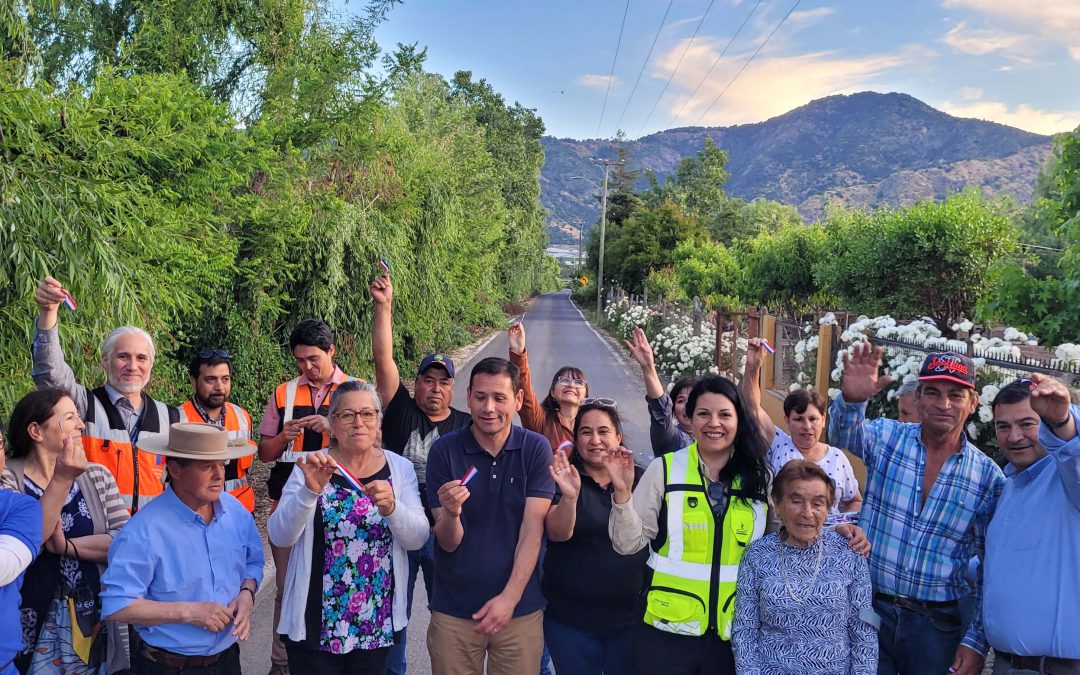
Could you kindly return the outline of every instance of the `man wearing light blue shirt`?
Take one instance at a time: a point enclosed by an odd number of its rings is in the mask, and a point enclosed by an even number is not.
[[[143,644],[133,658],[135,673],[159,675],[221,675],[241,673],[237,640],[248,636],[255,591],[262,577],[264,557],[261,541],[252,516],[238,500],[223,491],[225,462],[251,452],[245,443],[229,443],[228,433],[215,425],[180,423],[172,425],[167,443],[141,449],[166,456],[171,485],[162,496],[148,504],[132,518],[110,547],[106,572],[103,578],[102,615],[111,620],[134,624]]]
[[[1080,674],[1080,579],[1076,571],[1080,561],[1080,437],[1076,434],[1080,406],[1072,406],[1066,386],[1038,373],[1030,381],[1020,380],[1003,387],[993,402],[995,432],[998,443],[1009,462],[1005,470],[1008,480],[986,534],[983,617],[987,639],[996,652],[994,675],[1018,675],[1030,673]]]

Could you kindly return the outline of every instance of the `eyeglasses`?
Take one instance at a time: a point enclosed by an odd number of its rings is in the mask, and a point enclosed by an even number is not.
[[[580,378],[574,378],[566,376],[562,376],[557,379],[557,383],[564,386],[574,386],[583,388],[587,386],[587,380]]]
[[[222,349],[204,349],[197,354],[200,359],[209,359],[213,357],[216,357],[224,359],[230,359],[229,351]]]
[[[610,408],[617,408],[617,401],[610,398],[589,397],[581,400],[580,405],[583,406],[593,405]]]
[[[358,415],[364,423],[371,424],[376,422],[378,418],[378,411],[371,409],[365,409],[358,411],[347,410],[341,412],[335,413],[334,418],[346,424],[352,424]]]

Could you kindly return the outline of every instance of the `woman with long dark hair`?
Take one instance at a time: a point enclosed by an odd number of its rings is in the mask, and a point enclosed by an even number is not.
[[[21,673],[109,673],[129,667],[124,626],[100,622],[101,577],[112,539],[129,518],[113,476],[104,466],[87,463],[80,438],[83,426],[73,399],[62,389],[45,387],[28,394],[17,403],[12,414],[9,437],[10,457],[1,479],[2,487],[37,498],[42,506],[45,550],[27,570],[22,590],[21,620],[26,646],[14,662]]]
[[[523,427],[546,437],[554,450],[566,444],[572,449],[574,439],[573,426],[581,401],[589,396],[588,380],[583,371],[575,366],[567,365],[560,368],[553,377],[546,397],[540,402],[533,391],[526,347],[525,329],[521,323],[516,323],[508,329],[509,351],[509,361],[519,368],[521,385],[524,395],[519,413]]]
[[[745,548],[766,533],[770,474],[766,459],[767,448],[755,415],[734,383],[721,376],[705,376],[691,389],[686,406],[696,441],[687,447],[652,461],[633,492],[633,467],[613,464],[610,469],[613,497],[609,528],[615,551],[630,556],[649,546],[649,579],[634,642],[635,665],[638,673],[699,674],[735,674],[734,658],[730,642],[738,568]]]

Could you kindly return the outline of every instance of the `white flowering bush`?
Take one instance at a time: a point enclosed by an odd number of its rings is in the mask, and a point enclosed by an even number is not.
[[[625,339],[629,339],[634,328],[640,325],[648,334],[650,325],[658,318],[658,313],[649,307],[630,303],[628,299],[624,298],[611,304],[605,309],[605,316],[609,325],[617,335]]]
[[[668,375],[673,381],[686,376],[718,372],[715,362],[715,328],[711,325],[703,322],[699,336],[694,336],[691,322],[687,320],[680,320],[661,329],[651,341],[658,370]]]

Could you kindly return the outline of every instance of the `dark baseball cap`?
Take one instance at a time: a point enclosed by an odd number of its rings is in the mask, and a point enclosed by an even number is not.
[[[918,380],[921,382],[939,380],[950,381],[974,389],[976,385],[975,367],[973,361],[967,356],[953,352],[931,352],[925,358],[920,369]]]
[[[443,368],[451,378],[455,378],[455,368],[454,363],[450,356],[441,353],[427,354],[422,360],[417,371],[417,377],[420,377],[428,369],[433,366]]]

